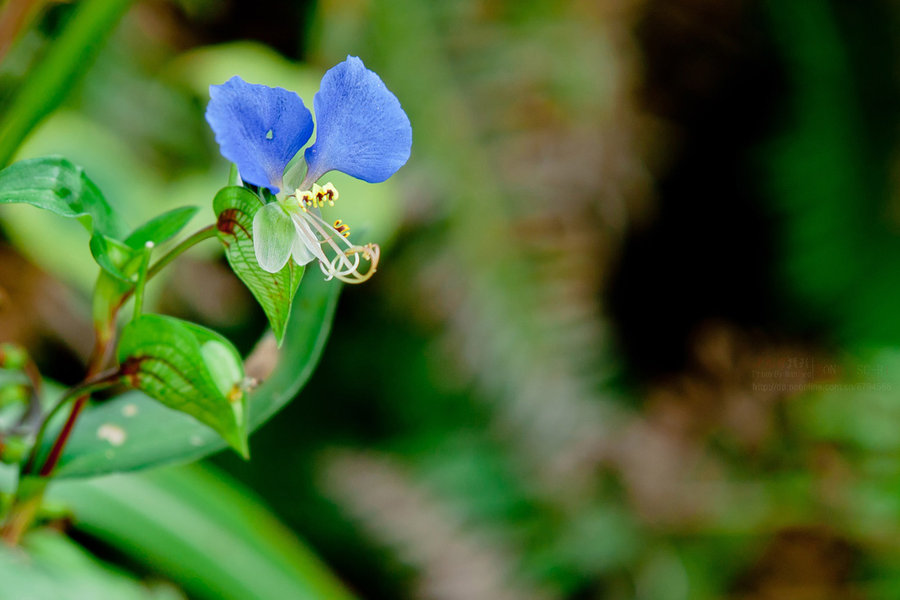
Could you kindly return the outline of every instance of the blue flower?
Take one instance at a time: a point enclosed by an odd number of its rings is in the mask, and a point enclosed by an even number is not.
[[[307,173],[293,190],[285,170],[288,164],[309,141],[313,128],[310,112],[295,93],[282,89],[247,83],[236,76],[221,85],[210,87],[210,100],[206,115],[223,155],[235,164],[243,181],[276,193],[275,200],[260,209],[254,219],[253,233],[257,259],[262,268],[270,272],[280,271],[291,257],[302,266],[316,259],[327,277],[354,283],[366,280],[374,273],[379,254],[377,245],[358,246],[349,241],[349,228],[339,220],[330,224],[322,218],[319,209],[327,203],[332,205],[339,195],[331,183],[321,186],[317,182],[330,171],[336,170],[371,183],[384,182],[409,159],[412,137],[410,123],[398,100],[375,73],[367,69],[359,58],[348,56],[346,60],[326,72],[314,100],[317,122],[316,141],[303,153]],[[363,258],[371,264],[365,274],[358,271]]]

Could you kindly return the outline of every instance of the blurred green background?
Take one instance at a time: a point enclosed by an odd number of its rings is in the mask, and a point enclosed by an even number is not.
[[[0,598],[129,598],[295,598],[335,598],[461,600],[715,599],[824,600],[900,598],[900,180],[898,176],[900,13],[896,3],[813,0],[481,0],[253,0],[114,0],[108,30],[58,97],[37,97],[58,106],[30,130],[16,158],[61,154],[83,167],[133,224],[185,203],[203,207],[197,224],[210,222],[209,202],[229,171],[203,119],[208,86],[237,74],[249,81],[294,89],[309,103],[323,71],[349,54],[360,56],[400,99],[414,127],[412,159],[387,185],[341,182],[341,218],[385,249],[374,280],[343,292],[323,362],[298,398],[251,438],[252,462],[224,453],[199,466],[59,486],[44,527],[25,544],[30,557],[0,556]],[[91,347],[88,294],[96,274],[83,229],[25,207],[3,207],[0,255],[0,339],[27,345],[48,377],[74,384]],[[154,309],[198,320],[251,349],[266,319],[211,243],[186,256],[152,292]],[[0,123],[15,117],[15,91],[29,81],[82,3],[7,0],[0,7]],[[0,129],[0,150],[10,150],[11,129]]]

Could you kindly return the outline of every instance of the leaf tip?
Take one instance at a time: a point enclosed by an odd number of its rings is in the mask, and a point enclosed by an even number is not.
[[[242,434],[236,442],[230,442],[230,445],[241,458],[246,461],[250,461],[250,453],[248,439],[246,434]]]

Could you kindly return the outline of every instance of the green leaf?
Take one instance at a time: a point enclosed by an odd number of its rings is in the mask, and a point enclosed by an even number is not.
[[[144,315],[130,323],[124,328],[118,348],[118,356],[123,374],[131,386],[142,391],[170,408],[189,414],[221,435],[226,442],[244,457],[248,457],[246,397],[242,389],[243,371],[239,354],[225,338],[208,329],[167,316],[157,315]]]
[[[125,233],[125,226],[94,183],[86,176],[81,168],[60,157],[45,157],[20,161],[0,171],[0,204],[23,203],[47,210],[65,217],[77,219],[90,232],[120,239]]]
[[[217,234],[224,246],[227,259],[236,275],[242,280],[259,303],[266,314],[279,345],[283,339],[292,303],[304,271],[303,267],[296,265],[291,259],[278,273],[270,273],[262,269],[257,261],[253,237],[253,224],[255,215],[263,206],[258,198],[250,191],[242,187],[228,186],[219,191],[214,200],[213,207],[218,216]]]
[[[159,245],[167,241],[179,233],[195,215],[200,208],[189,206],[174,209],[154,218],[136,229],[125,239],[125,243],[129,246],[136,249],[143,248],[147,242],[151,242],[155,245]]]
[[[14,599],[47,600],[70,600],[78,598],[114,598],[118,600],[176,600],[183,597],[169,586],[151,589],[144,583],[131,578],[110,565],[102,563],[73,541],[57,531],[43,529],[31,532],[26,537],[21,548],[12,548],[0,543],[0,599]]]
[[[244,487],[213,468],[192,465],[184,468],[154,470],[146,473],[123,475],[80,481],[57,482],[50,487],[48,499],[69,504],[74,514],[75,528],[114,547],[151,571],[178,582],[192,597],[222,600],[243,600],[251,598],[287,598],[299,600],[348,600],[352,597],[312,552]]]
[[[93,236],[90,241],[90,247],[91,253],[98,265],[106,272],[124,284],[117,287],[126,292],[135,282],[134,277],[143,261],[143,250],[138,250],[113,238],[98,234]]]
[[[168,409],[141,392],[132,391],[102,403],[89,405],[79,419],[56,471],[57,478],[86,477],[196,460],[225,447],[223,440],[210,429],[188,415]],[[318,278],[309,278],[299,291],[293,306],[283,346],[276,353],[273,338],[263,339],[263,344],[272,343],[269,351],[277,362],[274,370],[259,387],[246,394],[249,416],[249,431],[255,430],[295,397],[314,370],[327,339],[341,286]],[[111,430],[123,432],[123,443],[114,446],[103,439],[103,433]],[[51,428],[46,435],[42,452],[47,452],[58,428]]]

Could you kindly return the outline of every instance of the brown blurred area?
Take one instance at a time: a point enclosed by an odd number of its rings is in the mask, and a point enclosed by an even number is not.
[[[30,349],[35,359],[45,364],[52,361],[62,365],[69,363],[70,367],[56,372],[61,376],[80,377],[79,365],[84,364],[94,344],[92,327],[85,311],[85,303],[64,285],[41,270],[8,245],[4,244],[0,246],[0,337],[3,341],[16,343]]]

